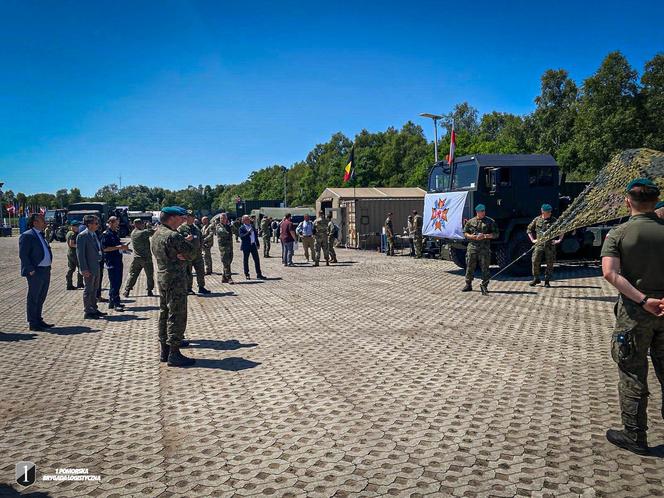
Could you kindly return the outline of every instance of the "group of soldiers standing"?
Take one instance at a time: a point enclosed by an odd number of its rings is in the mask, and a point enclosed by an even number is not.
[[[423,250],[423,238],[422,234],[423,224],[423,219],[417,210],[413,210],[411,215],[408,216],[406,230],[410,245],[410,257],[422,258]],[[395,242],[395,233],[392,219],[393,213],[389,212],[384,224],[384,230],[387,244],[386,251],[386,256],[394,256]]]

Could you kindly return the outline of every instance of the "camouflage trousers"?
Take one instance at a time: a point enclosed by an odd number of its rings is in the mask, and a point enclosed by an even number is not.
[[[386,255],[390,256],[394,256],[394,237],[388,235],[387,238],[387,244]]]
[[[151,292],[154,288],[154,268],[152,258],[144,258],[135,256],[132,261],[129,270],[129,278],[125,287],[125,292],[130,292],[136,283],[141,271],[145,272],[147,283],[147,290]]]
[[[334,247],[336,241],[337,240],[331,237],[328,237],[328,253],[331,261],[335,261],[337,260],[336,253]]]
[[[550,244],[543,245],[536,245],[533,251],[532,258],[532,273],[534,278],[539,278],[541,270],[541,265],[543,258],[546,265],[545,277],[548,281],[553,275],[556,253],[556,247]]]
[[[633,434],[644,433],[647,429],[647,407],[649,394],[647,381],[648,369],[648,354],[649,350],[654,369],[664,396],[664,318],[658,318],[643,309],[635,303],[621,297],[615,307],[616,323],[611,344],[611,354],[619,369],[619,379],[618,390],[622,421],[627,431]],[[618,339],[620,335],[626,336],[622,345]]]
[[[220,246],[221,261],[223,270],[222,271],[222,276],[226,278],[231,277],[231,265],[233,258],[233,246],[226,247]]]
[[[329,253],[327,237],[315,237],[315,246],[314,261],[319,264],[320,260],[321,249],[322,251],[326,262],[329,261]]]
[[[159,340],[171,346],[179,346],[181,341],[184,337],[187,323],[187,297],[186,280],[181,276],[173,277],[160,274],[158,280],[160,304],[159,325]]]
[[[211,247],[207,247],[203,246],[202,251],[204,263],[205,273],[207,275],[211,275],[213,271],[213,265],[211,251]]]
[[[78,261],[76,255],[68,254],[67,259],[68,266],[68,270],[66,274],[66,283],[68,287],[73,287],[73,273],[77,270],[78,266]],[[83,278],[81,273],[77,272],[77,285],[79,288],[84,286]]]
[[[417,258],[421,258],[422,256],[423,244],[422,234],[417,234],[414,236],[415,250],[415,254]]]
[[[471,284],[474,278],[474,274],[478,264],[482,273],[482,284],[486,286],[489,282],[491,276],[490,269],[491,253],[489,248],[474,248],[469,245],[466,254],[466,270],[465,279],[467,284]]]
[[[263,253],[264,257],[268,257],[271,246],[271,237],[267,236],[268,237],[263,236],[265,237],[262,237],[263,249]]]
[[[196,277],[197,283],[199,287],[205,287],[205,271],[203,257],[199,257],[195,259],[187,262],[186,268],[187,278],[188,290],[192,290],[193,286],[193,270],[197,271],[196,272]]]

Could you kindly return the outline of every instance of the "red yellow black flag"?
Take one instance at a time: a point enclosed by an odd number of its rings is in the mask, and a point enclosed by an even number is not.
[[[344,177],[343,179],[344,183],[354,178],[354,171],[355,167],[354,162],[354,145],[351,150],[349,158],[344,170]]]

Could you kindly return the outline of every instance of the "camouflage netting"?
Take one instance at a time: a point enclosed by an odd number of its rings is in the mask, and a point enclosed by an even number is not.
[[[626,195],[625,188],[630,181],[636,178],[648,178],[655,182],[664,193],[664,153],[650,149],[642,148],[626,150],[618,154],[602,169],[598,175],[561,215],[553,226],[541,238],[542,243],[579,228],[607,222],[629,216],[624,200]]]

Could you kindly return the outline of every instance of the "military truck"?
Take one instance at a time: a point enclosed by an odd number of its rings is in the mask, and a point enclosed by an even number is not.
[[[129,234],[131,228],[129,223],[128,210],[124,207],[115,208],[104,202],[89,202],[83,202],[71,204],[68,209],[67,218],[69,222],[81,224],[85,215],[96,215],[100,220],[100,231],[104,231],[108,220],[111,216],[115,216],[120,220],[119,233],[120,238],[125,237]]]
[[[554,215],[558,215],[570,205],[574,197],[578,196],[587,184],[580,182],[566,183],[554,158],[548,154],[477,154],[457,158],[452,166],[443,161],[434,164],[429,173],[429,192],[436,193],[459,191],[468,191],[463,213],[463,222],[474,216],[474,206],[481,203],[486,206],[488,216],[496,220],[500,230],[500,237],[492,243],[493,262],[502,269],[531,248],[532,244],[527,236],[526,227],[540,212],[541,204],[548,203],[554,207]],[[598,258],[602,243],[610,226],[584,228],[568,233],[557,249],[560,258],[584,259]],[[466,240],[444,240],[436,241],[428,239],[427,250],[432,255],[439,249],[441,258],[453,261],[458,267],[465,268]],[[526,256],[510,267],[509,273],[513,275],[526,275],[530,273],[530,257]],[[426,225],[427,213],[423,213]]]
[[[64,242],[66,238],[67,228],[67,209],[48,209],[45,213],[45,221],[50,227],[51,240],[49,242],[53,240]]]

